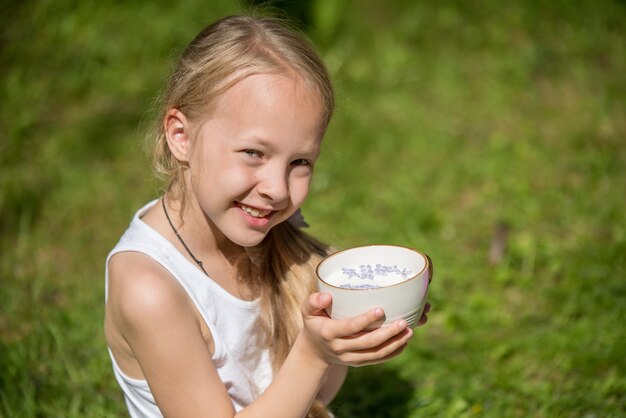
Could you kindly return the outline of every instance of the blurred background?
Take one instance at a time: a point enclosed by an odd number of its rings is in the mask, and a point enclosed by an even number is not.
[[[626,417],[626,3],[617,0],[439,1],[273,1],[274,8],[296,20],[317,46],[335,80],[339,105],[326,139],[309,200],[303,210],[313,234],[337,247],[374,243],[392,243],[416,247],[432,256],[437,270],[429,295],[433,308],[428,325],[418,329],[410,347],[390,364],[355,369],[332,406],[339,417]],[[144,137],[153,120],[152,107],[178,54],[205,25],[222,16],[241,12],[250,4],[236,1],[0,0],[0,417],[125,417],[123,398],[113,377],[102,332],[104,260],[138,207],[158,194],[161,186],[152,179]]]

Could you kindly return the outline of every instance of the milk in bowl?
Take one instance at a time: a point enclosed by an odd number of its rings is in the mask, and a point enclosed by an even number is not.
[[[332,273],[324,280],[329,284],[339,287],[349,289],[373,289],[393,285],[404,281],[410,278],[415,272],[403,266],[376,263],[372,264],[361,264],[357,266],[347,266],[343,267],[338,271]]]

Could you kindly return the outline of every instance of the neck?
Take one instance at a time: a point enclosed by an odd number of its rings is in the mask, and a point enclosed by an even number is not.
[[[230,264],[245,250],[227,238],[204,213],[197,202],[193,197],[185,199],[184,204],[182,199],[173,199],[166,193],[163,197],[164,203],[174,229],[175,229],[193,255],[205,264],[209,262],[225,262]]]

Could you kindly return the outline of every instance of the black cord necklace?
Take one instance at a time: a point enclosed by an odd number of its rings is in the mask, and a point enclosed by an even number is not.
[[[186,244],[174,226],[170,218],[165,205],[164,198],[161,199],[163,209],[168,222],[172,229],[175,234],[189,255],[196,263],[204,273],[204,274],[208,276],[206,271],[203,266],[202,262],[195,257]]]

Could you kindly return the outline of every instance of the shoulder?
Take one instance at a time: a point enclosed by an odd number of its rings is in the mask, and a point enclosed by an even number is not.
[[[178,318],[188,316],[193,320],[194,314],[188,295],[182,287],[165,268],[147,255],[137,252],[122,252],[113,256],[109,262],[109,288],[107,304],[118,326],[128,331],[138,326],[144,326],[150,323],[157,324],[174,317]]]

